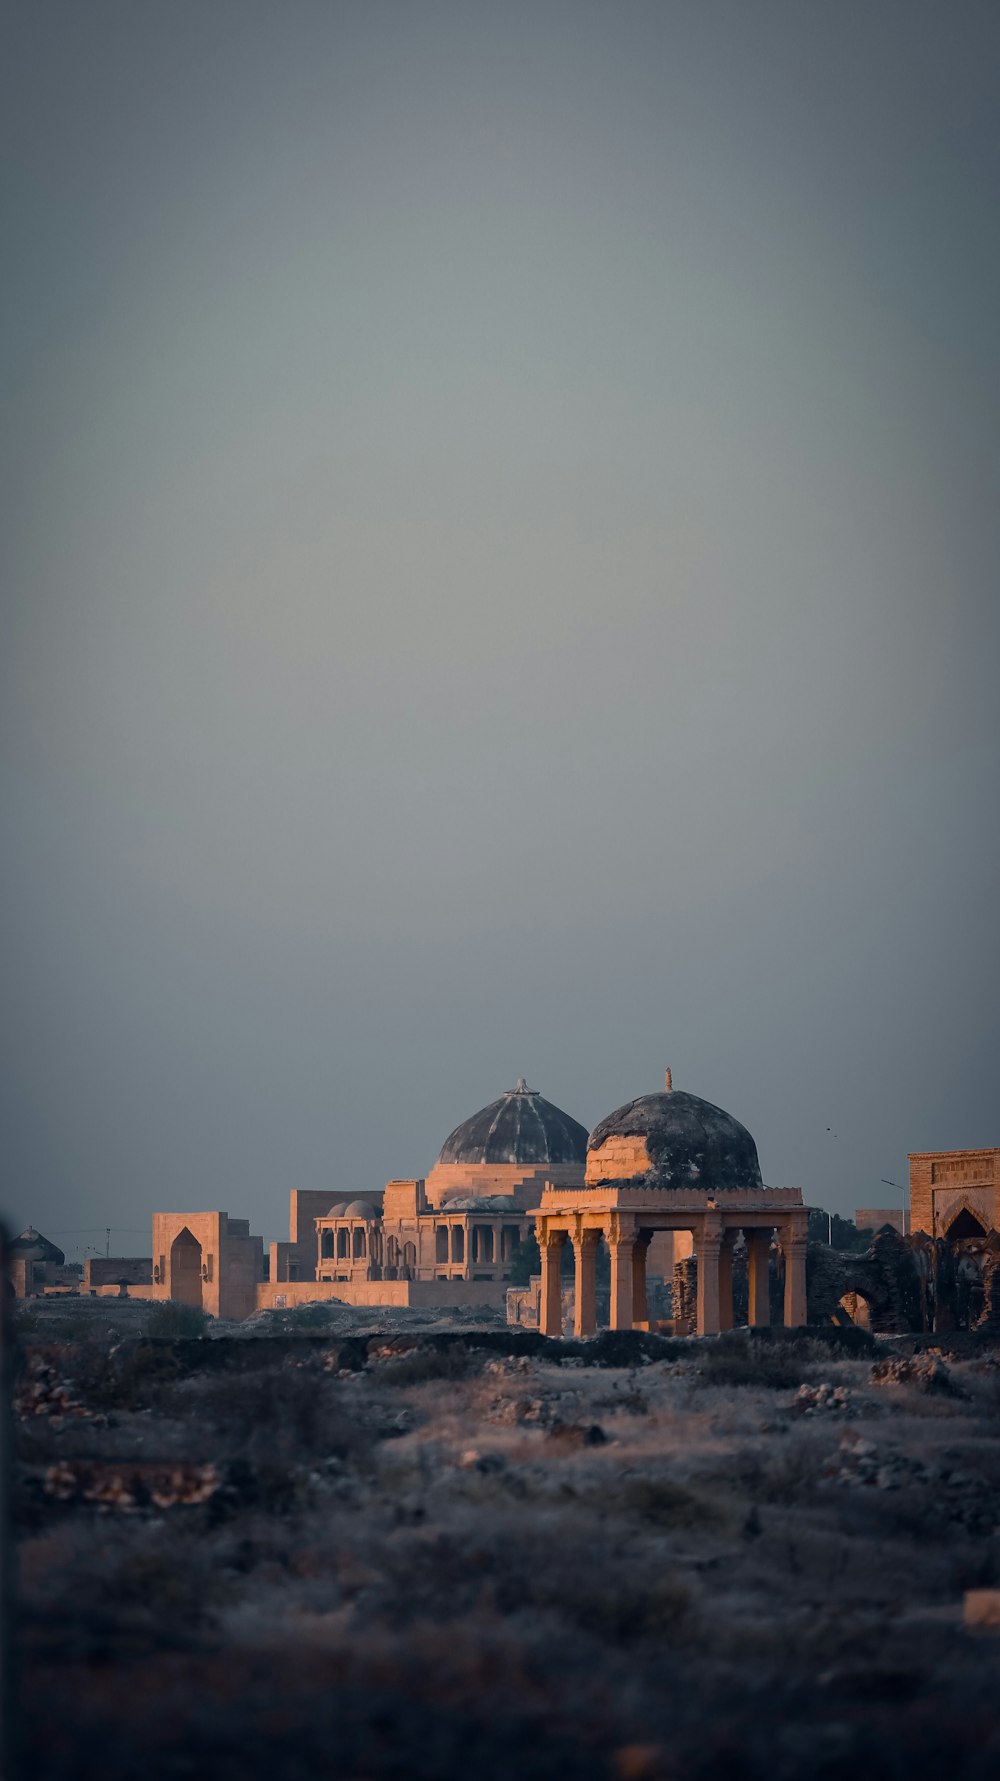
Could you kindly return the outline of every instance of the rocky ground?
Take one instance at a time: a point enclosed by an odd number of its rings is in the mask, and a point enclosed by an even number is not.
[[[1000,1772],[1000,1634],[963,1623],[965,1593],[1000,1586],[1000,1353],[967,1337],[942,1353],[926,1342],[740,1334],[694,1343],[631,1334],[575,1345],[485,1325],[306,1311],[227,1331],[199,1341],[109,1301],[26,1314],[17,1403],[25,1767],[32,1776],[172,1777],[432,1781],[560,1776],[607,1781],[795,1781],[863,1770],[867,1781],[978,1780]]]

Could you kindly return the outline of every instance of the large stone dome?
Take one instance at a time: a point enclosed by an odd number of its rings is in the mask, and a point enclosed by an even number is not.
[[[728,1112],[688,1091],[670,1090],[643,1096],[616,1109],[597,1125],[589,1137],[586,1180],[589,1186],[608,1179],[641,1179],[644,1185],[668,1189],[696,1188],[713,1192],[763,1188],[756,1146],[750,1132]]]
[[[517,1165],[528,1168],[570,1164],[584,1165],[588,1138],[584,1127],[532,1089],[520,1078],[515,1088],[456,1127],[444,1142],[436,1165]]]

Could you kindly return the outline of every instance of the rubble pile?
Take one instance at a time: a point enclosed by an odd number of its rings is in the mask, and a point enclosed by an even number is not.
[[[841,1386],[834,1386],[829,1382],[825,1381],[815,1385],[801,1384],[792,1405],[793,1410],[800,1414],[808,1416],[825,1415],[854,1416],[859,1412],[848,1388]]]
[[[551,1404],[541,1397],[515,1396],[500,1395],[492,1400],[486,1412],[487,1421],[502,1425],[523,1425],[545,1427],[551,1426],[556,1418]]]
[[[947,1456],[939,1460],[926,1460],[853,1434],[843,1436],[838,1453],[828,1460],[820,1473],[824,1484],[849,1488],[867,1488],[889,1492],[916,1488],[927,1493],[927,1521],[943,1526],[959,1524],[975,1535],[991,1536],[1000,1531],[1000,1489],[982,1474]]]
[[[576,1428],[581,1406],[580,1392],[572,1389],[536,1394],[528,1385],[534,1370],[528,1356],[511,1356],[485,1363],[483,1374],[497,1381],[510,1380],[513,1384],[513,1390],[499,1392],[490,1402],[485,1412],[486,1420],[499,1425],[541,1429],[550,1434]]]
[[[86,1503],[96,1505],[102,1512],[115,1511],[133,1513],[145,1508],[163,1509],[203,1504],[216,1494],[224,1482],[216,1465],[175,1464],[167,1466],[136,1464],[127,1466],[104,1462],[63,1460],[47,1468],[42,1483],[43,1492],[48,1497],[64,1504]]]
[[[70,1389],[70,1383],[61,1377],[56,1368],[46,1356],[34,1353],[28,1357],[24,1372],[14,1394],[14,1414],[20,1420],[36,1417],[59,1419],[69,1416],[95,1421],[103,1420],[98,1413],[81,1403]]]
[[[872,1367],[870,1377],[872,1385],[882,1386],[910,1385],[927,1392],[939,1392],[954,1395],[958,1389],[939,1350],[930,1349],[912,1356],[890,1356],[875,1362]]]
[[[518,1356],[510,1355],[500,1359],[488,1361],[483,1368],[484,1375],[504,1377],[514,1374],[525,1374],[531,1370],[531,1363],[530,1358],[524,1355]]]

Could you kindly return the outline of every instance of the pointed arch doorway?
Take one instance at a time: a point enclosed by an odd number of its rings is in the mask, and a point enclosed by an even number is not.
[[[185,1226],[173,1241],[170,1250],[169,1296],[173,1301],[202,1308],[202,1247],[189,1228]]]

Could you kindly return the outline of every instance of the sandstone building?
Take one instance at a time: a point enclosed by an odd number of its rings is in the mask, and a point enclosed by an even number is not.
[[[767,1189],[762,1182],[756,1148],[750,1133],[727,1112],[685,1091],[674,1091],[669,1070],[663,1092],[629,1101],[598,1124],[589,1139],[583,1189],[547,1184],[534,1215],[542,1260],[540,1329],[551,1336],[562,1334],[561,1257],[564,1244],[572,1243],[575,1266],[574,1334],[584,1337],[595,1333],[595,1254],[602,1238],[611,1255],[611,1328],[649,1327],[646,1281],[648,1251],[659,1232],[689,1234],[696,1258],[696,1329],[700,1336],[733,1326],[733,1255],[738,1240],[746,1244],[749,1261],[749,1323],[753,1326],[769,1322],[769,1257],[775,1229],[785,1265],[784,1318],[786,1325],[806,1324],[806,1253],[808,1213],[798,1189]]]
[[[250,1233],[248,1220],[231,1219],[227,1213],[210,1211],[197,1213],[155,1213],[153,1219],[153,1283],[149,1296],[200,1308],[217,1317],[246,1318],[256,1309],[257,1284],[263,1279],[263,1239]]]
[[[953,1240],[982,1237],[992,1230],[1000,1230],[1000,1148],[910,1153],[910,1223],[912,1231]]]
[[[79,1286],[81,1270],[72,1264],[67,1265],[64,1251],[30,1225],[15,1238],[8,1242],[6,1251],[8,1279],[16,1297],[32,1297],[51,1290],[72,1291]]]
[[[531,1229],[529,1210],[549,1181],[568,1189],[583,1186],[587,1138],[585,1128],[521,1080],[513,1088],[450,1132],[428,1177],[389,1181],[382,1190],[365,1189],[339,1196],[329,1190],[291,1190],[289,1240],[272,1243],[265,1259],[261,1237],[251,1235],[248,1222],[217,1212],[154,1214],[152,1296],[200,1306],[215,1316],[242,1318],[259,1308],[326,1299],[368,1305],[503,1304],[514,1254]]]
[[[906,1208],[895,1207],[891,1208],[858,1208],[855,1212],[854,1222],[859,1231],[877,1231],[888,1225],[902,1235],[908,1235],[910,1230],[910,1214]]]
[[[682,1325],[705,1335],[734,1322],[734,1262],[741,1316],[756,1326],[782,1314],[787,1325],[806,1322],[806,1210],[799,1189],[764,1187],[753,1137],[732,1115],[686,1091],[674,1091],[668,1071],[664,1092],[631,1100],[601,1121],[591,1134],[523,1081],[449,1133],[429,1174],[338,1194],[330,1190],[291,1190],[289,1239],[265,1247],[244,1221],[219,1210],[154,1214],[152,1258],[102,1258],[87,1265],[84,1290],[180,1301],[225,1318],[244,1318],[260,1308],[330,1299],[356,1305],[503,1305],[515,1255],[534,1224],[543,1262],[531,1292],[543,1332],[556,1335],[563,1327],[562,1255],[572,1253],[574,1331],[587,1336],[597,1327],[597,1254],[603,1242],[610,1262],[609,1319],[614,1329],[649,1325],[648,1276],[674,1274],[675,1304]],[[810,1314],[824,1322],[846,1308],[883,1328],[987,1327],[1000,1318],[1000,1148],[911,1154],[911,1237],[900,1209],[859,1211],[857,1221],[877,1228],[869,1256],[833,1256],[817,1243],[810,1249]],[[71,1273],[57,1247],[30,1228],[10,1246],[10,1280],[18,1295],[74,1289],[81,1270]]]

